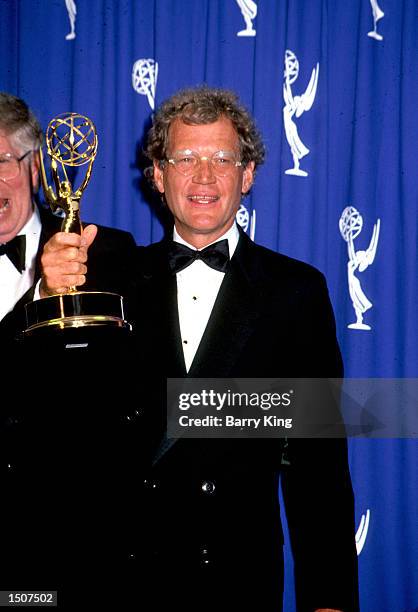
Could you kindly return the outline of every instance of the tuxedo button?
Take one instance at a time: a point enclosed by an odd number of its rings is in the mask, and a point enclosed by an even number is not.
[[[201,486],[201,490],[205,493],[210,495],[214,493],[216,486],[215,488],[215,483],[211,481],[206,480],[202,482]]]
[[[202,565],[208,566],[211,562],[210,556],[209,555],[209,551],[207,547],[205,546],[206,547],[202,547],[200,551],[200,558]]]
[[[124,415],[124,417],[123,417],[126,422],[135,422],[141,415],[141,410],[139,409],[135,409],[132,413]]]
[[[6,425],[11,427],[19,425],[22,421],[24,419],[15,416],[11,416],[6,419]]]
[[[144,488],[148,490],[156,490],[159,486],[159,485],[158,481],[151,479],[145,479],[143,482]]]

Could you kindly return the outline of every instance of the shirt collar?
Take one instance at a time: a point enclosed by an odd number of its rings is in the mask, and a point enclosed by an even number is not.
[[[18,233],[18,235],[26,235],[34,233],[40,233],[41,229],[41,223],[39,211],[37,206],[35,206],[32,214],[28,221]]]
[[[238,228],[236,222],[234,222],[230,229],[210,244],[217,242],[223,239],[227,239],[228,243],[230,258],[232,258],[234,252],[237,246],[239,239],[239,233]],[[173,240],[190,248],[194,250],[201,250],[203,249],[198,249],[189,243],[184,240],[178,233],[174,226],[173,233]]]

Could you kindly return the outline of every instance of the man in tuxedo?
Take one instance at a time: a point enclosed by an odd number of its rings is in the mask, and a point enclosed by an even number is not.
[[[165,390],[167,377],[231,378],[284,377],[341,377],[343,368],[324,276],[312,267],[256,245],[237,226],[234,220],[242,198],[251,188],[257,167],[264,159],[263,144],[252,119],[233,93],[204,86],[178,93],[165,102],[156,113],[145,153],[152,164],[145,172],[166,203],[174,219],[173,234],[159,243],[140,248],[135,321],[138,348],[132,368],[142,376],[136,390],[138,408],[136,415],[139,460],[135,482],[136,497],[129,508],[131,535],[125,554],[130,560],[129,576],[138,591],[132,595],[140,602],[146,590],[153,598],[153,609],[162,610],[171,604],[184,610],[259,610],[277,612],[282,609],[283,565],[278,485],[281,478],[295,564],[297,608],[300,612],[336,611],[353,612],[358,609],[357,564],[355,545],[353,496],[344,439],[228,439],[167,439],[165,432]],[[62,241],[71,239],[58,235],[49,242],[43,256],[45,290],[53,292],[83,279],[86,264],[83,254],[68,257]]]
[[[3,494],[0,515],[2,525],[6,525],[0,549],[0,588],[56,588],[60,583],[65,545],[77,536],[79,542],[90,524],[85,512],[80,518],[77,509],[84,499],[98,497],[98,482],[106,474],[106,482],[100,491],[113,491],[104,457],[116,466],[115,455],[122,454],[117,433],[123,415],[117,412],[112,416],[99,406],[100,396],[96,393],[89,409],[84,408],[91,398],[85,372],[93,379],[97,371],[106,380],[105,367],[108,362],[111,376],[116,376],[113,365],[116,360],[113,344],[101,349],[102,365],[98,363],[99,354],[90,354],[90,348],[74,347],[57,353],[49,349],[45,339],[31,348],[21,341],[21,333],[26,327],[24,304],[33,299],[36,284],[41,275],[41,256],[43,247],[54,234],[60,231],[62,219],[34,202],[38,188],[40,167],[39,150],[42,140],[41,128],[36,118],[23,100],[7,93],[0,93],[0,335],[3,393],[9,385],[8,399],[2,398],[0,413],[0,483]],[[130,266],[135,262],[136,246],[131,233],[100,226],[91,230],[97,237],[89,252],[89,271],[83,288],[112,291],[126,296],[132,277]],[[107,430],[112,430],[112,450],[106,444],[106,453],[100,453],[100,444]],[[90,484],[95,455],[101,456],[100,469],[95,471],[95,488]],[[49,402],[42,402],[42,380],[47,380]],[[80,562],[72,557],[68,564],[76,567]],[[86,247],[81,247],[82,257],[87,258]]]

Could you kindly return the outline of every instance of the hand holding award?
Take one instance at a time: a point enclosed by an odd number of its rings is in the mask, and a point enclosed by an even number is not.
[[[75,113],[67,113],[58,116],[51,120],[46,131],[46,148],[51,161],[52,186],[48,184],[44,161],[41,152],[41,178],[46,200],[54,212],[60,210],[63,214],[61,232],[82,234],[82,227],[80,219],[80,200],[90,179],[93,165],[97,152],[98,140],[94,124],[89,118]],[[131,327],[124,319],[123,298],[115,293],[90,291],[78,291],[76,286],[69,286],[67,291],[30,303],[26,305],[27,328],[25,332],[26,337],[42,333],[72,328],[99,327],[117,327],[126,329]],[[87,166],[87,171],[79,186],[75,189],[68,174],[68,168]]]

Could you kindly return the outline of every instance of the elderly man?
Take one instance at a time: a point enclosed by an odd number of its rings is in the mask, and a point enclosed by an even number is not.
[[[354,531],[353,500],[345,440],[289,439],[284,463],[282,440],[190,439],[167,440],[164,432],[165,386],[166,377],[341,377],[342,367],[331,306],[323,276],[314,268],[253,244],[234,222],[241,199],[251,188],[257,166],[263,161],[264,148],[250,115],[231,92],[201,87],[178,93],[164,103],[155,115],[145,152],[152,163],[146,172],[172,213],[174,224],[172,237],[139,250],[138,289],[135,322],[141,366],[135,365],[141,378],[140,396],[149,383],[148,399],[142,403],[138,432],[148,432],[140,444],[142,484],[132,483],[141,493],[131,512],[132,536],[125,556],[129,556],[138,602],[146,590],[154,596],[153,609],[163,610],[171,604],[184,610],[229,609],[274,612],[281,610],[283,583],[282,535],[277,491],[280,473],[293,548],[298,610],[305,612],[324,610],[357,611],[357,566]],[[84,255],[72,257],[71,269],[64,245],[78,246],[81,238],[59,234],[48,243],[43,256],[44,291],[55,291],[84,280]]]
[[[39,157],[37,152],[42,140],[41,129],[36,119],[23,102],[12,96],[1,92],[0,97],[0,285],[0,320],[6,315],[33,284],[35,271],[35,263],[41,232],[41,223],[40,216],[35,210],[33,198],[38,186],[39,170]]]
[[[106,444],[106,453],[100,453],[100,440],[104,439],[105,417],[101,409],[99,420],[92,404],[99,405],[99,397],[94,393],[94,402],[89,402],[89,385],[85,373],[91,357],[88,351],[84,363],[76,348],[69,352],[68,359],[49,352],[44,343],[30,352],[16,339],[26,326],[24,304],[31,300],[40,274],[40,258],[44,244],[60,229],[63,220],[35,203],[40,167],[39,150],[42,139],[39,123],[24,101],[8,93],[0,93],[0,335],[3,394],[0,411],[0,484],[3,494],[0,515],[1,524],[8,526],[3,533],[0,551],[0,588],[54,588],[62,584],[63,564],[75,571],[81,561],[70,554],[70,541],[87,541],[86,531],[90,534],[88,514],[77,510],[86,499],[99,498],[98,483],[105,474],[105,496],[112,489],[106,460],[116,466],[115,455],[122,455],[115,431],[121,415],[115,414],[109,426],[113,437],[111,450]],[[97,236],[89,254],[89,270],[85,287],[126,294],[131,280],[129,268],[136,255],[136,244],[129,233],[109,228],[89,229]],[[100,469],[94,469],[95,488],[90,479],[96,453],[100,458]],[[44,395],[40,388],[45,379],[48,387],[48,402],[39,401]],[[86,257],[86,247],[77,251],[83,261]],[[104,362],[110,354],[115,357],[110,347],[103,355]],[[13,398],[6,401],[7,387]],[[106,500],[108,509],[113,504]]]

